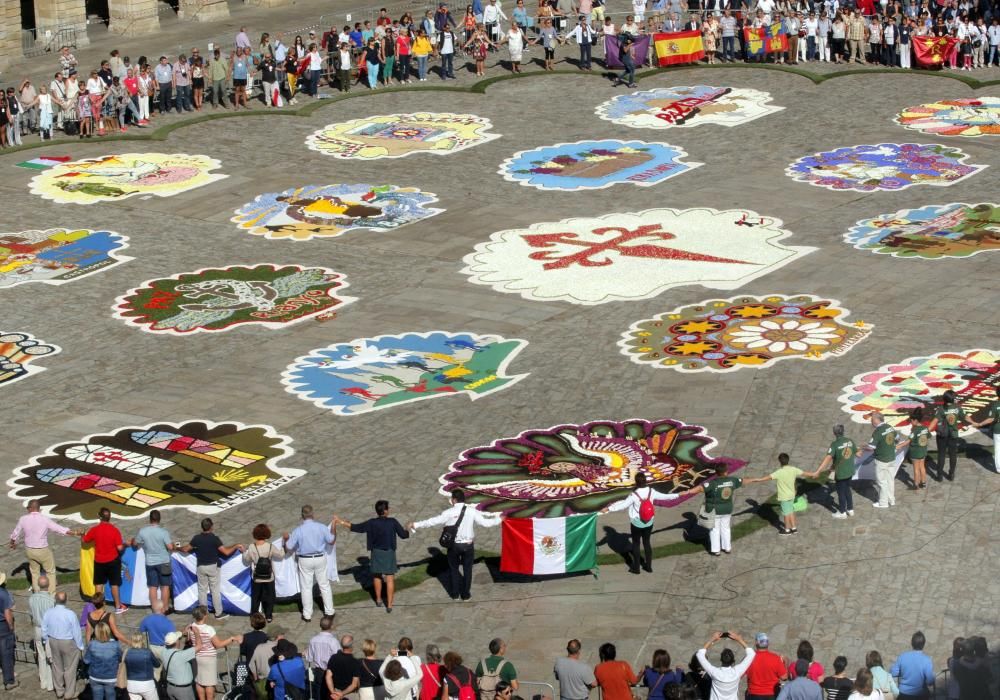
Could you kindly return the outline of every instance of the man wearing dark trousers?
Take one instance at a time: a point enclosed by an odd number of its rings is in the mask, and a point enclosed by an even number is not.
[[[472,569],[474,561],[474,523],[486,527],[493,527],[500,523],[502,517],[498,514],[487,514],[465,504],[465,493],[459,489],[451,493],[451,506],[437,516],[424,520],[410,523],[408,527],[411,531],[438,526],[457,526],[454,542],[448,549],[447,556],[449,567],[449,594],[452,599],[468,600],[471,596]],[[462,571],[461,578],[458,571],[461,565]]]

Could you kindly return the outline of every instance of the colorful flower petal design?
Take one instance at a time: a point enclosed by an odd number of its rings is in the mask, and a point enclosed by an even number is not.
[[[486,446],[467,449],[440,479],[444,496],[456,489],[463,489],[467,502],[481,510],[505,514],[509,517],[558,517],[579,513],[596,512],[628,496],[635,484],[635,476],[642,472],[656,491],[666,494],[682,491],[701,483],[714,474],[717,465],[724,464],[731,473],[745,466],[744,462],[724,457],[714,458],[706,454],[717,443],[702,427],[671,419],[647,420],[633,419],[625,421],[594,421],[526,431],[516,436],[500,438]]]
[[[995,387],[1000,381],[1000,350],[973,349],[962,351],[951,351],[904,359],[897,363],[884,365],[876,370],[856,375],[848,386],[844,387],[839,399],[843,409],[857,423],[867,423],[869,412],[880,411],[889,423],[895,426],[909,425],[909,414],[915,407],[925,407],[933,411],[941,402],[941,396],[947,389],[956,392],[958,405],[962,407],[968,417],[978,421],[986,417],[989,403],[997,398]],[[963,435],[974,434],[975,429],[965,428]]]
[[[979,137],[1000,135],[1000,97],[976,97],[940,101],[913,106],[904,109],[895,117],[895,122],[908,129],[939,136]]]
[[[719,372],[734,371],[743,367],[766,367],[779,360],[793,358],[824,360],[844,354],[870,334],[872,326],[860,321],[850,323],[845,320],[850,313],[833,300],[804,295],[793,296],[772,295],[763,297],[746,296],[706,301],[696,305],[684,306],[635,323],[618,342],[622,352],[636,363],[688,372],[710,371]]]
[[[934,144],[894,143],[883,143],[847,147],[803,157],[788,166],[785,173],[795,181],[839,191],[848,190],[866,192],[903,190],[915,185],[949,186],[983,170],[987,165],[964,164],[969,156],[958,148]]]
[[[896,257],[929,260],[970,257],[979,253],[1000,250],[1000,203],[951,203],[943,205],[928,205],[915,209],[906,209],[858,221],[844,236],[844,240],[858,249]]]

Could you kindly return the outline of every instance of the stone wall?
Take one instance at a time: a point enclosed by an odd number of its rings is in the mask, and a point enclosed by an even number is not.
[[[217,20],[226,18],[230,16],[227,2],[224,0],[180,0],[178,11],[178,18],[183,20],[204,22]]]
[[[75,45],[79,47],[89,45],[89,40],[87,34],[87,20],[84,0],[35,0],[35,12],[38,41],[43,41],[45,30],[50,30],[55,34],[59,29],[75,29]],[[59,45],[52,46],[52,52],[58,51]]]
[[[157,0],[109,0],[109,20],[108,30],[112,33],[127,36],[135,36],[152,33],[159,29],[158,5]]]
[[[21,58],[21,28],[20,3],[12,0],[0,2],[0,70]]]

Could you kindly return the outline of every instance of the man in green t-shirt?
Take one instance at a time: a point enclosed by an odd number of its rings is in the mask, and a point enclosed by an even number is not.
[[[841,423],[833,427],[834,440],[830,445],[818,469],[819,473],[832,466],[838,500],[838,508],[833,512],[833,517],[837,519],[844,519],[854,515],[851,484],[856,470],[856,458],[858,451],[854,441],[844,436],[844,427]]]
[[[801,476],[814,479],[820,474],[821,468],[809,473],[789,464],[790,458],[786,453],[778,454],[779,468],[773,472],[769,476],[745,479],[744,484],[772,481],[776,481],[777,495],[784,526],[779,530],[779,535],[791,535],[798,532],[796,518],[794,511],[794,503],[796,496],[796,480]]]
[[[480,690],[485,698],[494,692],[497,684],[500,680],[508,682],[515,692],[518,688],[517,671],[512,663],[504,657],[507,651],[506,642],[500,638],[493,638],[489,644],[490,656],[480,661],[475,670]]]
[[[953,481],[956,469],[957,461],[958,440],[962,424],[970,423],[962,408],[957,402],[957,394],[952,390],[947,390],[942,395],[942,405],[938,407],[935,416],[930,425],[931,430],[936,430],[938,480],[944,479],[944,461],[947,454],[949,465],[948,481]]]
[[[994,386],[995,393],[998,398],[991,401],[988,407],[986,416],[983,420],[976,422],[970,419],[969,423],[975,427],[979,428],[992,424],[992,435],[994,446],[994,469],[996,473],[1000,473],[1000,383]]]
[[[714,522],[710,532],[710,551],[713,556],[721,556],[722,552],[731,553],[731,519],[734,506],[733,502],[735,490],[742,486],[745,480],[732,476],[727,476],[728,468],[727,464],[716,464],[715,469],[715,478],[683,492],[677,493],[677,497],[705,493],[705,512],[714,516]]]
[[[905,447],[908,441],[900,442],[898,434],[894,427],[885,422],[883,415],[879,411],[874,411],[869,414],[871,423],[874,428],[869,445],[874,454],[878,500],[873,506],[877,508],[887,508],[895,505],[894,487],[895,475],[897,469],[896,460],[897,450]]]

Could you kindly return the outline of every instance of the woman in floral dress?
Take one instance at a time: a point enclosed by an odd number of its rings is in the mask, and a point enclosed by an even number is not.
[[[710,15],[703,25],[703,41],[705,54],[709,64],[715,64],[715,56],[717,49],[717,44],[720,33],[720,25],[714,16]]]
[[[495,45],[490,40],[485,30],[484,25],[480,23],[477,27],[470,40],[462,48],[468,50],[471,45],[472,48],[471,53],[475,61],[476,67],[476,76],[483,76],[485,72],[484,66],[487,54],[488,48]]]

